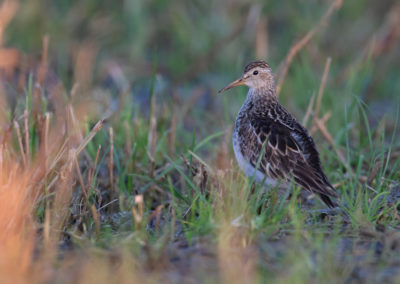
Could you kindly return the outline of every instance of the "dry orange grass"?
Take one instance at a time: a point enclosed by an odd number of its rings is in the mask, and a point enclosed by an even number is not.
[[[74,189],[80,173],[78,162],[79,155],[94,136],[102,128],[102,120],[96,125],[86,138],[81,138],[81,125],[67,119],[65,128],[59,125],[49,126],[49,114],[44,115],[40,119],[44,122],[36,129],[41,135],[40,144],[37,149],[29,149],[30,140],[27,111],[25,111],[24,120],[24,128],[20,128],[18,122],[14,120],[14,128],[5,129],[0,149],[0,283],[40,282],[45,278],[44,268],[51,270],[53,262],[58,253],[58,243],[70,211]],[[38,206],[45,206],[44,223],[40,224],[35,221]],[[38,254],[34,255],[34,247],[43,248]],[[76,116],[76,121],[82,121],[81,116]],[[68,106],[70,112],[74,113],[72,106]],[[64,129],[69,129],[70,133],[66,133]],[[54,121],[61,121],[61,119],[54,119]],[[3,121],[3,126],[8,124]],[[9,131],[9,135],[4,134]]]
[[[33,280],[30,276],[32,260],[33,260],[33,252],[35,237],[35,223],[32,217],[32,211],[35,204],[35,199],[33,198],[28,186],[29,180],[29,173],[18,168],[17,163],[11,162],[12,165],[7,169],[2,168],[0,179],[0,249],[0,282],[5,283],[21,283],[28,279]],[[2,162],[4,157],[4,151],[2,154]]]
[[[33,103],[31,112],[27,106],[23,114],[10,120],[5,114],[9,112],[6,96],[2,86],[0,84],[0,99],[1,105],[0,128],[1,132],[0,143],[0,283],[34,283],[46,281],[53,278],[54,266],[58,252],[58,243],[70,211],[75,184],[81,175],[78,163],[79,155],[95,135],[102,128],[102,121],[99,121],[87,137],[83,137],[84,117],[87,113],[87,105],[82,109],[77,110],[73,107],[72,102],[66,105],[63,99],[64,88],[60,85],[52,90],[53,97],[54,113],[41,114],[40,109],[43,82],[47,68],[47,53],[49,42],[49,38],[44,36],[42,60],[37,71],[38,75],[32,95]],[[7,50],[1,47],[3,31],[14,15],[18,7],[18,1],[4,1],[0,7],[0,58]],[[38,206],[43,206],[45,210],[44,223],[39,223],[36,219],[37,210]],[[32,145],[30,136],[33,130],[39,139],[39,143],[35,149],[31,149]],[[1,72],[6,76],[15,67],[13,63],[6,66],[0,65]],[[19,62],[18,52],[10,59]]]
[[[0,253],[0,283],[19,283],[26,282],[28,279],[33,280],[30,276],[33,254],[36,228],[32,213],[35,203],[34,192],[30,191],[28,186],[31,175],[29,170],[23,170],[8,147],[3,140],[0,146]],[[3,40],[3,33],[6,27],[13,17],[18,8],[18,1],[3,1],[0,7],[0,57],[8,61],[2,60],[2,67],[13,67],[17,59],[17,55],[9,50],[1,47]],[[3,114],[6,106],[5,100],[0,91],[0,98]],[[1,126],[4,131],[5,119],[3,115],[0,119]]]

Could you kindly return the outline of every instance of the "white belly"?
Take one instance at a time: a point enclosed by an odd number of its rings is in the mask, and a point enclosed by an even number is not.
[[[236,158],[239,166],[246,176],[251,177],[255,176],[255,181],[258,183],[262,183],[263,181],[266,186],[272,186],[272,187],[276,186],[278,182],[272,178],[266,177],[266,175],[260,171],[255,169],[242,154],[240,150],[240,148],[237,137],[236,138],[234,133],[233,142],[233,147]]]

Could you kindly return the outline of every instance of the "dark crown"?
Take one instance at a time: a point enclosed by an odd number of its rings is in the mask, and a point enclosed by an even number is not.
[[[245,73],[252,69],[256,67],[266,68],[270,68],[270,66],[265,61],[261,60],[257,60],[257,61],[250,62],[250,63],[246,65],[244,69],[244,73]]]

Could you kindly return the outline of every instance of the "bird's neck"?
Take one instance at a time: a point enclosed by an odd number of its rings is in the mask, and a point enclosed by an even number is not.
[[[272,103],[278,102],[277,101],[277,97],[276,92],[274,88],[259,87],[257,88],[250,88],[248,93],[247,98],[248,99],[252,101],[259,101],[257,100],[269,101]]]

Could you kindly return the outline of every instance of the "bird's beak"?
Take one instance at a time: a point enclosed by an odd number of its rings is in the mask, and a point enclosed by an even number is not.
[[[245,81],[244,77],[242,77],[234,81],[222,89],[217,92],[220,93],[237,86],[244,85],[245,85]]]

